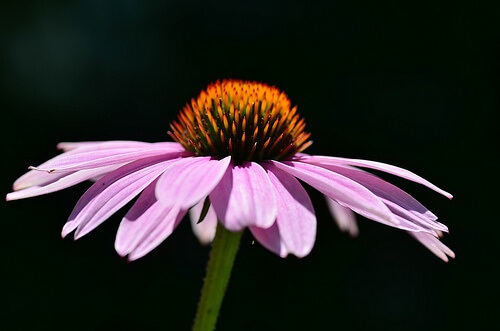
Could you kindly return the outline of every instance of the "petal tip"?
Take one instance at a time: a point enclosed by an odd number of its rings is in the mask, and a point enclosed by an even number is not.
[[[132,262],[140,258],[141,258],[147,254],[149,252],[144,250],[142,251],[137,251],[139,252],[134,251],[130,252],[127,258],[128,263],[129,262]]]
[[[348,235],[352,238],[357,238],[359,235],[359,230],[357,229],[353,230],[349,230],[348,232]]]
[[[301,259],[309,255],[312,250],[312,248],[307,248],[297,252],[292,253],[298,258]]]
[[[115,246],[115,250],[117,253],[121,258],[125,258],[126,257],[128,253],[121,247],[119,248]]]
[[[76,228],[72,225],[74,224],[66,223],[63,227],[62,231],[61,232],[61,237],[64,238]]]
[[[91,231],[92,231],[92,229],[88,230],[87,227],[78,227],[75,232],[74,235],[74,239],[75,241],[81,238],[87,234]]]
[[[123,258],[126,257],[129,252],[127,245],[122,241],[117,238],[115,241],[114,246],[115,250],[118,254],[119,256]]]
[[[56,147],[57,150],[61,150],[65,151],[65,149],[72,143],[63,142],[61,142],[57,144]]]

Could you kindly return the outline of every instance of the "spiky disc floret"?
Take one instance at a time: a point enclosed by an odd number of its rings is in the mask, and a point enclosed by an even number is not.
[[[201,91],[200,95],[185,106],[179,114],[177,120],[171,123],[169,135],[186,149],[200,155],[207,155],[221,158],[230,155],[236,161],[260,161],[270,159],[279,160],[302,151],[311,145],[310,133],[304,132],[305,122],[297,112],[297,106],[291,107],[291,102],[285,94],[275,87],[255,82],[235,80],[222,80],[209,85],[206,90]]]

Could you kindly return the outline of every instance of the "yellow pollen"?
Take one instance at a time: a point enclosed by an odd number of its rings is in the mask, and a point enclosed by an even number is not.
[[[279,160],[293,155],[302,151],[313,143],[309,139],[310,133],[305,132],[305,122],[297,112],[297,106],[291,107],[291,103],[287,96],[275,87],[256,82],[235,80],[222,80],[211,84],[195,99],[186,104],[170,127],[169,135],[186,149],[200,155],[207,155],[220,158],[231,155],[233,160],[237,162],[246,161]]]

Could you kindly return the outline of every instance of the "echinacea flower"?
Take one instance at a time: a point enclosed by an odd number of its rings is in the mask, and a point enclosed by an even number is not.
[[[169,236],[189,211],[195,233],[204,244],[213,240],[218,223],[231,232],[239,232],[248,228],[258,242],[271,251],[282,257],[292,254],[300,258],[308,255],[314,245],[316,234],[316,219],[313,205],[301,182],[308,184],[325,195],[329,206],[340,227],[354,235],[358,234],[353,212],[380,223],[406,231],[443,260],[454,253],[438,240],[441,234],[448,231],[447,227],[437,221],[437,217],[408,193],[363,169],[374,169],[421,184],[451,199],[451,195],[410,171],[394,166],[378,162],[326,156],[309,155],[302,153],[312,143],[304,130],[305,123],[284,93],[276,88],[259,83],[234,80],[223,80],[210,85],[200,95],[185,106],[171,126],[170,136],[177,142],[152,143],[129,141],[59,143],[63,153],[29,171],[14,183],[14,192],[7,194],[7,200],[15,200],[54,192],[87,180],[95,181],[77,203],[62,231],[63,237],[74,231],[75,240],[90,232],[130,201],[139,196],[120,224],[116,235],[115,248],[119,254],[133,260],[141,257],[150,252]]]

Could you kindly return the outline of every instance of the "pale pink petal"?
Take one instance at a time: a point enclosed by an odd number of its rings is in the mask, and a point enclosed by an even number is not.
[[[155,193],[155,186],[158,180],[155,180],[147,186],[122,220],[118,229],[115,241],[115,248],[119,255],[125,256],[131,252],[145,236],[150,230],[150,228],[155,226],[169,211],[169,209],[159,203],[156,198]]]
[[[231,165],[219,183],[210,194],[210,199],[216,213],[221,223],[229,230],[235,232],[240,231],[249,226],[255,226],[263,228],[268,228],[276,221],[277,210],[276,199],[268,176],[265,170],[258,164],[254,162],[244,162],[240,165]]]
[[[123,148],[104,150],[90,151],[86,152],[69,154],[62,158],[53,161],[41,167],[31,168],[40,171],[46,171],[50,173],[67,172],[75,171],[106,166],[116,164],[131,162],[153,156],[163,156],[171,158],[186,156],[185,152],[166,150],[160,147],[152,147],[148,148],[136,148],[138,149]]]
[[[55,181],[46,184],[42,186],[34,186],[15,192],[7,194],[7,201],[20,199],[37,196],[50,193],[64,189],[95,177],[103,175],[113,171],[123,165],[119,164],[99,168],[83,170],[68,174],[62,177],[58,176],[54,176]]]
[[[335,201],[326,196],[325,196],[329,209],[336,223],[341,231],[347,232],[350,236],[354,237],[358,236],[359,232],[359,228],[358,228],[356,220],[355,215],[350,209],[342,206]]]
[[[350,235],[354,237],[358,235],[359,231],[355,217],[354,213],[348,208],[342,206],[328,197],[325,197],[327,201],[329,209],[333,216],[337,224],[342,231],[349,232]],[[437,232],[433,229],[429,227],[425,227],[421,225],[410,221],[406,218],[400,216],[396,213],[394,216],[400,221],[396,226],[395,224],[383,221],[382,224],[386,225],[411,232],[425,232],[431,235],[437,235]]]
[[[177,208],[179,207],[175,206],[170,209],[168,214],[157,224],[138,245],[135,249],[131,251],[128,257],[129,260],[132,261],[142,257],[146,255],[164,241],[173,232],[185,215],[187,211]]]
[[[57,148],[66,152],[71,150],[78,149],[86,151],[93,150],[111,149],[120,148],[140,148],[147,147],[151,144],[147,142],[133,141],[120,141],[94,141],[72,142],[61,142],[57,144]]]
[[[399,220],[399,224],[397,226],[390,224],[384,224],[386,225],[410,232],[423,232],[428,233],[437,237],[436,230],[430,227],[401,216],[396,213],[395,211],[394,216]]]
[[[432,220],[438,219],[437,217],[424,206],[409,194],[396,186],[374,175],[353,167],[345,166],[326,165],[321,167],[323,167],[341,174],[354,180],[365,186],[378,196],[391,201],[405,208],[416,212]]]
[[[162,147],[162,148],[180,151],[185,150],[179,143],[169,142],[164,142],[154,143],[135,141],[86,141],[84,142],[62,142],[57,145],[57,148],[67,152],[71,150],[77,150],[77,152],[90,151],[103,150],[107,149],[128,148],[139,148],[158,147]]]
[[[381,218],[375,219],[371,219],[376,221],[385,225],[397,228],[403,230],[415,232],[426,232],[431,234],[435,234],[435,230],[429,227],[421,225],[411,221],[406,218],[402,217],[396,213],[393,213],[393,217],[399,222],[396,224],[392,223],[385,220]],[[339,204],[339,206],[345,209],[348,209]],[[335,213],[333,217],[337,217]],[[336,219],[337,223],[340,220]],[[352,227],[352,224],[347,225]],[[362,216],[368,217],[362,214]],[[347,221],[342,219],[341,221]],[[342,209],[340,213],[341,216]],[[340,228],[340,223],[339,226]]]
[[[173,231],[176,225],[176,220],[180,220],[184,214],[181,215],[178,208],[170,208],[162,204],[156,199],[155,192],[155,186],[158,180],[154,180],[142,193],[139,198],[120,223],[115,242],[115,248],[119,255],[124,256],[132,254],[129,258],[131,260],[139,258],[139,252],[147,253],[144,247],[147,246],[148,252],[158,245],[162,241],[157,241],[155,246],[151,245],[150,241],[152,236],[156,236],[154,233],[156,228],[169,228]]]
[[[131,200],[172,164],[179,159],[172,159],[165,160],[165,156],[154,156],[137,161],[126,165],[105,176],[98,181],[81,197],[63,228],[62,235],[65,236],[76,228],[75,238],[78,238],[88,233],[104,221],[115,212]]]
[[[434,221],[428,219],[418,214],[408,210],[400,206],[393,202],[388,200],[382,199],[384,202],[394,214],[406,220],[402,223],[413,223],[416,227],[417,231],[432,230],[429,232],[441,231],[448,232],[448,228],[444,224]],[[401,228],[399,225],[396,227]]]
[[[15,181],[13,185],[13,190],[16,191],[23,190],[27,188],[33,187],[37,187],[47,185],[53,183],[62,178],[75,172],[61,173],[49,173],[42,171],[30,170]]]
[[[175,205],[183,209],[188,209],[208,196],[224,175],[232,158],[229,156],[219,161],[210,157],[191,157],[182,159],[163,173],[160,178],[156,187],[156,195],[160,202],[170,207]]]
[[[93,151],[101,151],[95,157],[116,155],[117,150],[123,154],[127,151],[132,152],[136,152],[142,149],[147,149],[160,150],[166,152],[179,152],[183,151],[182,146],[176,143],[155,143],[133,142],[109,141],[111,142],[94,142],[72,143],[61,143],[58,147],[69,150],[66,153],[60,154],[36,167],[30,167],[30,169],[40,169],[38,170],[31,170],[20,177],[14,182],[13,187],[15,191],[33,186],[41,186],[51,183],[68,174],[69,170],[64,173],[48,173],[47,171],[54,169],[54,165],[61,163],[66,164],[70,161],[78,160],[82,158],[75,155],[85,153],[91,157]],[[89,168],[95,168],[101,166],[89,164]],[[121,164],[131,161],[117,162],[117,164]],[[147,157],[147,153],[142,156]]]
[[[189,213],[192,229],[194,233],[199,240],[204,246],[212,242],[215,237],[217,224],[218,223],[217,216],[211,204],[206,215],[202,222],[198,223],[204,204],[204,199],[197,204],[190,209]]]
[[[62,177],[66,176],[69,173],[59,173],[55,174],[42,171],[31,170],[21,176],[14,182],[13,187],[15,191],[19,190],[33,186],[41,186],[55,181]],[[74,150],[56,156],[38,166],[40,167],[44,167],[52,163],[71,155],[75,154]]]
[[[380,198],[389,208],[394,213],[424,228],[447,231],[447,227],[436,221],[437,217],[424,206],[410,195],[399,188],[381,179],[374,175],[359,169],[348,166],[342,166],[324,165],[324,167],[354,180],[367,188]]]
[[[375,195],[365,187],[354,181],[337,173],[325,169],[314,165],[291,161],[285,161],[281,162],[273,161],[267,161],[266,163],[278,168],[302,180],[345,207],[349,208],[357,213],[370,219],[385,223],[386,222],[398,224],[399,222],[390,211],[386,205]]]
[[[279,231],[279,235],[286,247],[288,252],[293,254],[298,257],[303,257],[309,254],[314,245],[316,234],[316,219],[313,206],[308,194],[298,180],[291,175],[274,167],[268,170],[269,179],[274,187],[278,210],[276,220]]]
[[[274,253],[283,258],[288,255],[288,251],[283,241],[282,241],[277,223],[275,222],[272,226],[266,229],[261,228],[254,226],[250,226],[249,228],[252,234],[257,241],[263,246],[267,249]]]
[[[451,194],[443,190],[421,177],[405,169],[395,166],[379,162],[364,160],[325,156],[300,156],[300,162],[305,162],[314,164],[331,165],[348,165],[373,169],[381,171],[404,178],[411,181],[421,184],[451,199],[454,197]]]
[[[443,260],[443,261],[448,262],[448,256],[455,259],[455,253],[449,248],[445,245],[436,237],[426,233],[418,232],[407,232],[437,256]]]

